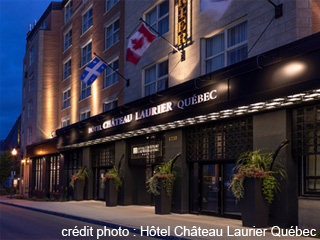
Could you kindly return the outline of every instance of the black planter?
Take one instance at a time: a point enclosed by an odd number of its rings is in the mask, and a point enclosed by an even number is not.
[[[162,179],[159,179],[160,193],[160,195],[156,195],[155,198],[155,214],[170,214],[171,210],[171,203],[172,195],[168,196],[165,188]]]
[[[84,198],[84,191],[85,181],[83,180],[76,180],[74,183],[73,196],[74,200],[79,201],[83,200]]]
[[[262,179],[247,178],[249,179],[245,179],[243,186],[244,188],[244,198],[242,198],[240,202],[241,206],[242,222],[244,227],[255,227],[260,228],[269,226],[268,225],[269,211],[269,207],[262,192]]]
[[[105,198],[106,206],[115,206],[117,205],[118,193],[114,184],[114,179],[112,178],[108,179],[107,180],[105,183]]]

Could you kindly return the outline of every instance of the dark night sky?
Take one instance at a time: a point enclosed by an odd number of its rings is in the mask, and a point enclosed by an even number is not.
[[[22,84],[23,59],[25,52],[26,36],[29,29],[29,24],[33,23],[36,19],[38,21],[51,2],[51,0],[0,0],[0,52],[1,56],[0,61],[0,140],[4,140],[7,136],[21,112]]]

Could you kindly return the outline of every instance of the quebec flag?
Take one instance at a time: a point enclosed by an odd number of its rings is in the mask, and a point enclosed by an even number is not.
[[[221,19],[221,18],[227,10],[228,9],[232,2],[232,0],[201,0],[200,7],[200,12],[205,12],[213,21],[217,21]]]
[[[88,86],[92,84],[101,73],[106,69],[107,65],[103,62],[97,57],[95,57],[86,67],[83,72],[80,78],[80,80],[87,84]]]

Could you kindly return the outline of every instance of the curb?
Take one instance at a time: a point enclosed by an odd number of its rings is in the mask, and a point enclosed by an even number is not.
[[[11,203],[3,202],[0,201],[0,204],[2,204],[6,205],[20,208],[30,210],[47,214],[66,218],[80,221],[97,225],[104,226],[115,229],[122,228],[127,228],[129,232],[139,234],[140,236],[141,232],[140,229],[135,228],[117,224],[92,219],[88,218],[71,215],[52,211],[34,208]],[[160,239],[179,240],[191,240],[191,239],[173,236],[149,236],[143,235],[143,236]]]

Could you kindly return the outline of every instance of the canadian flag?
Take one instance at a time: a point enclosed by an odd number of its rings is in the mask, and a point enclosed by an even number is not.
[[[127,49],[126,57],[126,61],[132,62],[132,63],[136,65],[139,61],[144,53],[156,37],[153,33],[149,31],[147,27],[142,23],[140,27],[137,32],[136,32],[130,37]]]

